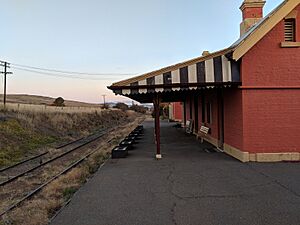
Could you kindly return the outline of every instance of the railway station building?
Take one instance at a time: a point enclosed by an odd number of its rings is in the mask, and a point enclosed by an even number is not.
[[[142,103],[152,102],[156,110],[155,119],[157,151],[156,157],[161,158],[160,147],[159,113],[158,107],[161,102],[181,102],[183,108],[182,120],[185,125],[191,126],[193,134],[211,143],[226,153],[243,162],[256,161],[260,162],[275,161],[300,161],[300,155],[300,18],[300,0],[285,0],[267,16],[263,16],[264,0],[244,0],[240,8],[243,18],[240,27],[241,37],[229,47],[213,53],[203,52],[202,56],[135,77],[112,84],[109,88],[116,94],[123,95]]]

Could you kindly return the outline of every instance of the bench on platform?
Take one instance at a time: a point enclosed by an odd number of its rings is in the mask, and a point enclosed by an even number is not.
[[[143,131],[143,127],[144,126],[140,125],[134,129],[124,140],[119,143],[119,146],[116,146],[112,151],[112,158],[123,158],[127,157],[128,153],[128,150],[132,150],[133,148],[134,143],[136,143],[135,139],[136,140],[139,139],[139,136],[142,136]]]
[[[187,120],[186,123],[186,133],[191,134],[193,133],[193,120]]]
[[[203,137],[206,137],[208,134],[210,130],[210,128],[202,125],[200,128],[199,133],[198,131],[197,138],[201,137],[199,138],[201,138],[201,142],[203,142]]]

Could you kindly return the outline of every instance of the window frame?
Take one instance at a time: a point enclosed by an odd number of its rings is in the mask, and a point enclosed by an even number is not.
[[[212,102],[211,101],[207,101],[209,102],[206,102],[206,107],[205,105],[206,109],[206,123],[208,124],[212,124],[213,122],[212,106]]]
[[[288,19],[284,19],[284,41],[287,42],[296,42],[296,19],[294,18],[286,18]],[[292,31],[289,32],[292,32],[292,37],[289,37],[287,33],[288,32],[287,27],[288,26],[292,26]],[[288,24],[289,23],[291,24]]]
[[[206,122],[206,107],[205,98],[202,94],[201,105],[202,106],[201,115],[202,119],[201,120],[203,124]]]

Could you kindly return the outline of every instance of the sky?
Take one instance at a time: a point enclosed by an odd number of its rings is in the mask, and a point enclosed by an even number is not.
[[[114,95],[111,91],[105,88],[114,82],[200,56],[204,50],[215,51],[228,47],[239,38],[239,25],[242,20],[239,8],[243,0],[98,0],[0,0],[2,9],[0,16],[2,31],[0,37],[0,59],[15,64],[68,71],[74,71],[86,73],[96,73],[102,75],[78,75],[81,79],[48,76],[12,68],[13,75],[9,75],[7,85],[8,94],[32,94],[56,97],[61,96],[66,99],[97,103],[103,102],[102,95],[106,94],[106,101],[129,101],[126,98]],[[282,0],[267,0],[264,10],[265,15],[282,2]],[[0,92],[3,92],[3,75],[0,84]]]

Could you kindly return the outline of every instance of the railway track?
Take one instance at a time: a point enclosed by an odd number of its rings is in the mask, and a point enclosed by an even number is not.
[[[99,139],[116,128],[112,129],[100,130],[86,137],[78,139],[55,148],[53,152],[48,151],[28,159],[9,167],[1,169],[0,174],[1,179],[0,182],[0,199],[6,199],[5,203],[0,204],[0,218],[9,211],[16,207],[21,203],[35,194],[54,179],[55,179],[73,168],[98,149],[92,150],[89,148],[82,148],[88,145],[92,145],[94,141]]]
[[[85,137],[80,138],[75,140],[61,145],[56,147],[52,154],[48,151],[42,153],[32,157],[24,160],[8,167],[0,169],[0,187],[34,170],[46,165],[51,162],[62,157],[67,154],[68,154],[89,143],[95,138],[95,139],[99,138],[98,135],[102,136],[106,129],[101,129],[94,133]]]

